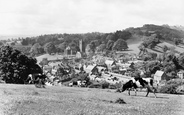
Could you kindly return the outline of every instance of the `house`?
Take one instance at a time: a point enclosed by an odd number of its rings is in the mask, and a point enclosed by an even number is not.
[[[76,56],[76,51],[69,46],[68,45],[64,51],[64,54],[68,56]]]
[[[83,70],[87,72],[85,73],[94,73],[92,74],[98,73],[98,69],[96,65],[89,65]]]
[[[183,79],[184,77],[184,70],[180,70],[177,74],[177,76],[181,79]]]
[[[84,70],[85,70],[87,74],[88,73],[92,72],[92,70],[96,67],[92,65],[88,65]]]
[[[76,58],[82,58],[82,56],[81,52],[77,52],[76,54]]]
[[[165,72],[163,71],[157,70],[155,74],[154,75],[154,80],[158,83],[162,80],[166,80],[167,78],[167,76]]]
[[[107,65],[108,69],[108,70],[112,70],[112,67],[116,65],[116,62],[112,60],[105,60],[105,64]]]
[[[106,60],[105,63],[107,66],[111,66],[116,65],[115,61],[111,60]]]
[[[48,65],[46,65],[43,67],[43,71],[46,73],[50,71],[52,71],[52,66]]]

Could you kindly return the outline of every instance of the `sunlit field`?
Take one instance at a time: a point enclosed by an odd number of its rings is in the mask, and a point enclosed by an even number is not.
[[[0,114],[3,115],[172,115],[182,113],[182,105],[181,105],[183,97],[179,95],[157,94],[158,98],[154,98],[154,96],[151,92],[148,97],[145,97],[145,92],[138,92],[138,96],[134,96],[133,90],[130,97],[127,92],[120,93],[116,93],[115,90],[103,89],[94,89],[73,87],[57,86],[48,87],[44,88],[37,88],[33,85],[18,85],[4,84],[0,84]],[[117,101],[120,97],[126,103],[118,103]]]

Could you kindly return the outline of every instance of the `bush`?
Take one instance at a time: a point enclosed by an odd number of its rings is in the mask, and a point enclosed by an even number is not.
[[[177,94],[184,94],[184,85],[180,85],[182,86],[178,86],[176,90]]]
[[[109,88],[109,85],[111,85],[107,82],[104,82],[100,83],[102,87],[102,89]]]
[[[176,94],[177,94],[176,90],[178,85],[174,84],[170,84],[168,85],[167,83],[166,85],[161,87],[160,92],[163,93]]]
[[[123,83],[121,82],[116,83],[115,85],[117,89],[122,87]]]
[[[184,80],[178,79],[171,79],[173,80],[169,80],[165,85],[160,88],[160,92],[162,93],[177,94],[182,93],[179,91],[182,91],[181,86],[184,85]]]
[[[99,84],[92,84],[87,87],[89,88],[102,88],[102,85],[98,83]]]
[[[166,83],[169,84],[173,84],[180,85],[184,84],[184,80],[180,79],[173,79],[171,80],[170,80]]]
[[[117,89],[116,85],[110,84],[109,87],[109,89]]]
[[[104,81],[105,82],[98,83],[94,82],[90,82],[92,83],[87,87],[92,88],[100,88],[104,89],[109,88],[110,83],[109,85],[109,83]]]

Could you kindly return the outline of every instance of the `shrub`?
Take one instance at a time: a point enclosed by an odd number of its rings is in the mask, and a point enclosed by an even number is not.
[[[109,89],[117,89],[116,85],[112,84],[110,84],[109,87]]]
[[[184,80],[178,79],[171,79],[173,80],[169,80],[165,85],[160,88],[160,92],[163,93],[176,94],[180,93],[181,87],[180,86],[184,85]]]
[[[182,86],[178,86],[176,90],[177,94],[184,94],[184,85],[180,85]]]
[[[177,89],[177,85],[175,84],[170,84],[168,85],[167,83],[166,85],[161,87],[160,92],[163,93],[176,94],[177,94],[176,89]]]
[[[184,84],[184,80],[180,79],[173,79],[171,80],[170,80],[166,83],[169,84],[173,84],[180,85]]]
[[[109,88],[110,83],[109,85],[109,83],[104,81],[105,82],[100,83],[102,87],[102,89]]]
[[[110,83],[109,85],[109,83],[104,81],[104,82],[99,83],[95,82],[91,82],[91,84],[87,87],[92,88],[100,88],[104,89],[109,88]]]
[[[97,83],[98,84],[92,84],[87,87],[91,88],[101,88],[102,87],[101,84]]]
[[[121,88],[123,84],[122,82],[119,82],[115,84],[116,88]]]

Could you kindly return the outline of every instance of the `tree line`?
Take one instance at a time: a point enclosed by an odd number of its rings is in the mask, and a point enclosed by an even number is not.
[[[118,51],[123,50],[127,50],[128,48],[127,44],[126,42],[134,36],[136,35],[139,40],[144,39],[144,41],[142,44],[143,47],[153,49],[159,42],[163,40],[166,41],[170,41],[177,45],[182,42],[182,41],[184,37],[184,32],[178,30],[172,29],[168,26],[161,26],[150,24],[146,24],[142,26],[144,27],[136,27],[138,28],[131,27],[124,30],[118,30],[114,32],[110,33],[102,33],[96,32],[81,34],[66,34],[68,33],[60,34],[56,34],[42,35],[34,37],[27,37],[22,39],[22,45],[26,46],[30,46],[24,49],[19,48],[19,50],[25,50],[22,52],[26,52],[28,54],[36,55],[44,53],[63,52],[66,47],[69,46],[74,50],[78,51],[79,49],[79,40],[83,40],[83,46],[82,50],[83,52],[90,51],[87,53],[98,52],[111,51],[116,50]]]

